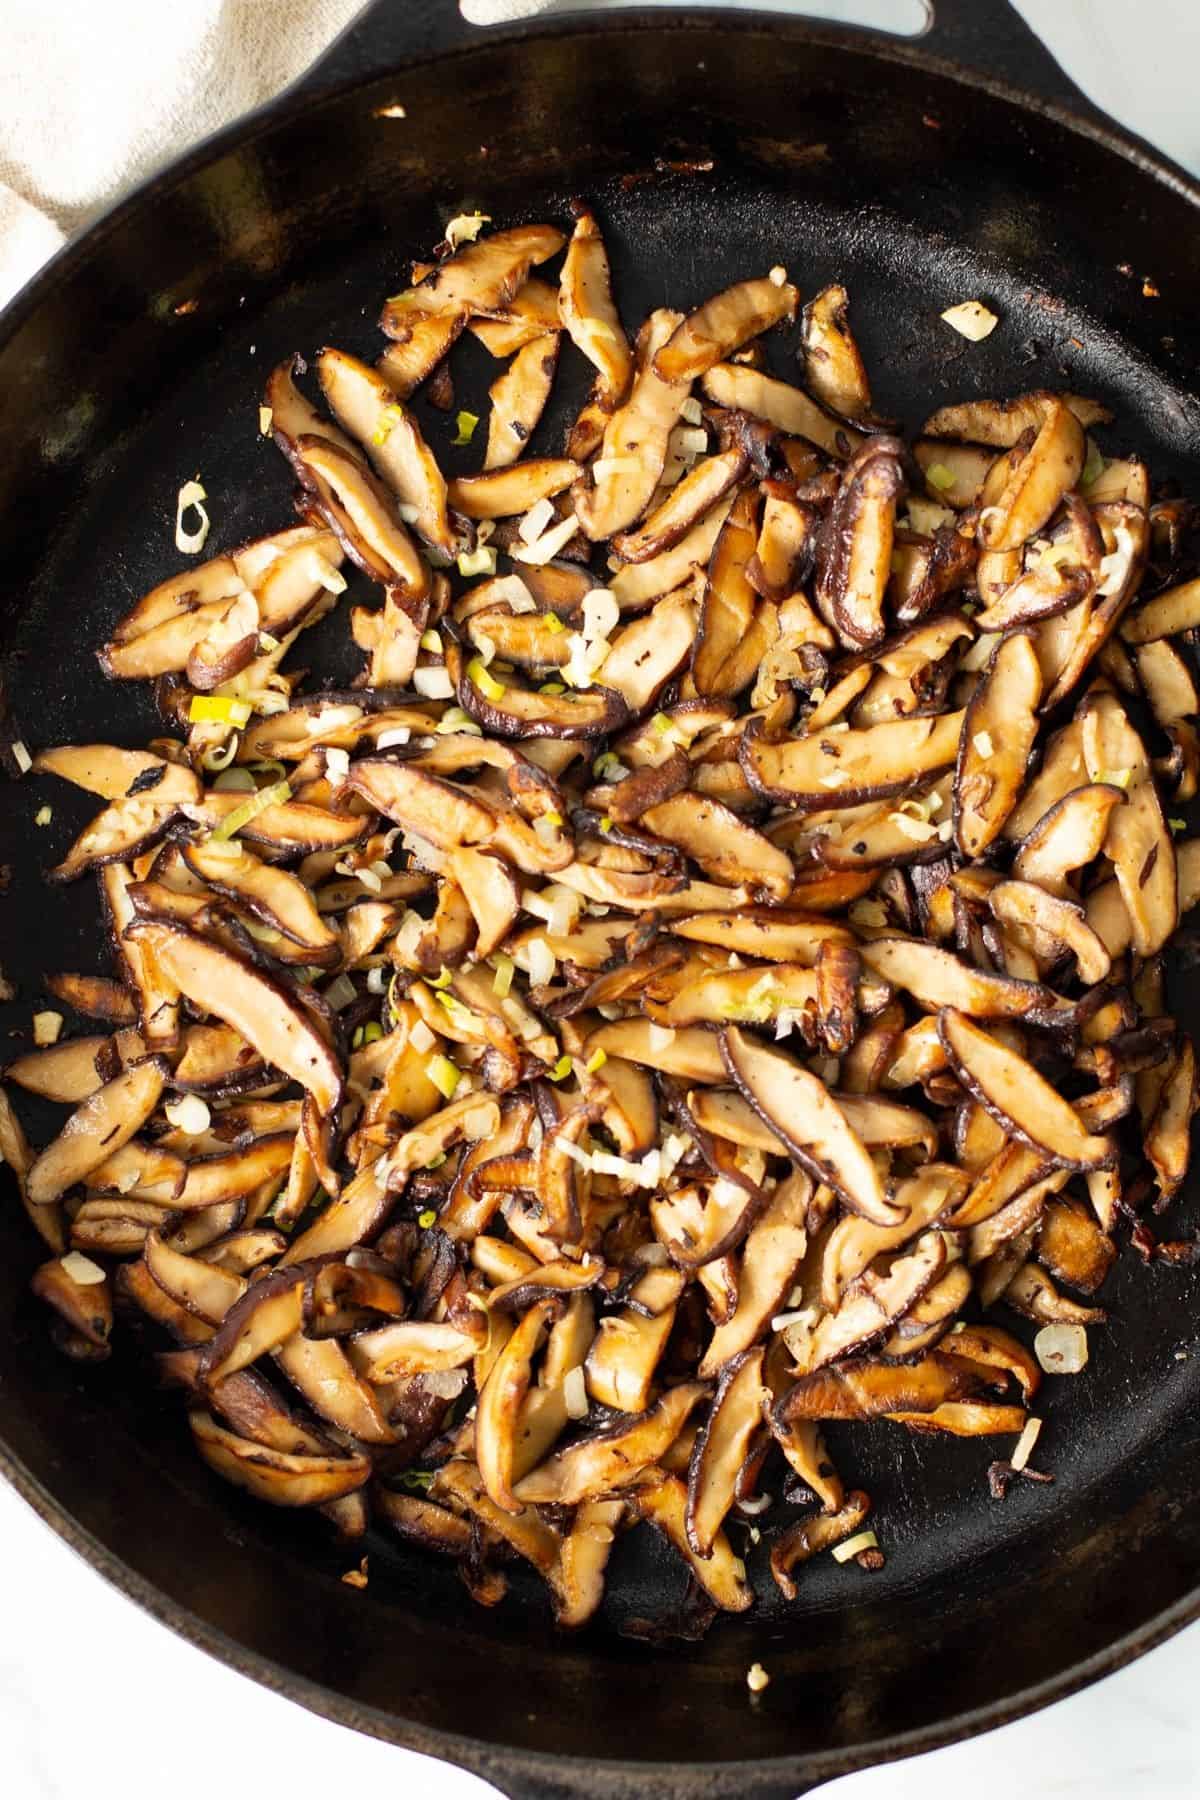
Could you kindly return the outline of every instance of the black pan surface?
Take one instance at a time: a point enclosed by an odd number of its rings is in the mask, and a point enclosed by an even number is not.
[[[399,67],[405,46],[455,36],[439,7],[379,8],[367,77],[291,99],[184,160],[67,251],[0,324],[3,739],[144,742],[158,724],[146,692],[106,683],[92,653],[116,615],[180,562],[172,541],[177,488],[198,473],[210,493],[212,553],[290,520],[289,473],[256,429],[261,382],[277,359],[330,342],[373,355],[379,306],[456,211],[479,206],[501,224],[567,216],[571,195],[590,196],[603,221],[627,322],[664,303],[686,307],[728,281],[781,260],[804,292],[844,279],[881,410],[912,427],[939,401],[1052,384],[1099,396],[1118,412],[1106,448],[1138,447],[1157,474],[1197,488],[1200,407],[1194,399],[1200,271],[1196,189],[1124,139],[868,35],[742,14],[626,15],[465,43],[425,66]],[[654,1792],[785,1795],[850,1768],[982,1728],[1078,1686],[1194,1616],[1200,1579],[1200,1274],[1120,1259],[1086,1373],[1039,1400],[1054,1488],[1016,1487],[1002,1506],[986,1494],[988,1448],[860,1427],[832,1448],[844,1475],[873,1494],[888,1566],[871,1578],[822,1559],[786,1608],[756,1553],[748,1558],[764,1603],[751,1621],[721,1622],[704,1642],[653,1649],[624,1635],[631,1619],[670,1616],[683,1590],[679,1568],[641,1533],[621,1545],[601,1622],[575,1641],[556,1637],[532,1582],[494,1614],[475,1608],[452,1573],[380,1541],[362,1594],[337,1581],[346,1560],[313,1521],[269,1513],[222,1486],[194,1459],[181,1419],[132,1355],[83,1373],[53,1355],[25,1286],[39,1251],[17,1207],[0,1215],[0,1465],[64,1535],[159,1616],[257,1678],[358,1727],[466,1764],[510,1792],[626,1794],[655,1771]],[[92,886],[50,888],[41,877],[89,813],[86,798],[33,780],[0,789],[0,861],[13,871],[0,900],[0,965],[19,989],[0,1030],[24,1034],[42,969],[105,967]],[[983,296],[1004,322],[985,344],[968,345],[937,322],[943,307]],[[341,616],[302,644],[304,665],[337,679],[352,673]],[[465,405],[484,394],[488,359],[472,345],[455,356]],[[550,449],[586,383],[578,364],[537,440]],[[450,469],[471,467],[442,415],[420,410]],[[1195,974],[1172,970],[1171,1002],[1187,1022],[1198,998]],[[754,1659],[768,1664],[773,1685],[750,1703],[743,1676]],[[1030,86],[1054,79],[1027,48]],[[342,50],[350,74],[365,56],[361,38]],[[32,826],[46,799],[55,807],[49,829]],[[662,168],[712,158],[710,172]],[[407,120],[375,116],[400,100]]]

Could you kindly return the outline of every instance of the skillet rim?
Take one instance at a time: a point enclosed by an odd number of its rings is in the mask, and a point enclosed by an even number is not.
[[[810,1789],[843,1774],[913,1756],[978,1735],[1043,1709],[1130,1664],[1200,1618],[1200,1585],[1090,1657],[994,1703],[856,1747],[775,1758],[701,1763],[581,1759],[565,1752],[533,1752],[430,1726],[353,1700],[241,1644],[132,1568],[74,1517],[4,1443],[0,1425],[0,1474],[58,1537],[118,1591],[184,1640],[261,1685],[337,1724],[462,1767],[506,1791],[562,1795],[574,1791],[585,1762],[592,1793],[643,1794],[648,1773],[665,1794],[767,1796]],[[495,46],[534,41],[671,30],[707,34],[781,32],[814,46],[853,52],[936,74],[1051,122],[1063,131],[1097,144],[1200,210],[1200,181],[1082,97],[1083,112],[943,55],[923,39],[761,10],[664,6],[604,14],[576,13],[524,21],[468,40],[323,82],[321,70],[369,19],[370,7],[354,17],[314,66],[279,94],[170,159],[101,212],[36,271],[0,313],[0,351],[68,275],[85,263],[108,237],[153,200],[183,185],[220,157],[399,71],[428,69]]]

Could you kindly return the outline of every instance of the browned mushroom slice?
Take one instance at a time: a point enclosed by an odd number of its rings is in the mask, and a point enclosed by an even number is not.
[[[695,380],[746,343],[782,320],[794,318],[799,300],[798,290],[786,281],[777,284],[769,276],[740,282],[714,296],[686,318],[654,358],[654,369],[665,381]]]
[[[702,384],[705,394],[719,406],[763,420],[782,432],[805,439],[839,460],[846,460],[862,440],[862,433],[850,425],[833,420],[800,388],[769,376],[745,364],[719,363],[703,375]]]
[[[904,1424],[911,1430],[926,1433],[944,1432],[951,1435],[969,1437],[1020,1433],[1026,1422],[1026,1415],[1022,1406],[982,1402],[944,1403],[929,1413],[912,1413],[902,1410],[888,1415],[893,1422]]]
[[[94,744],[77,746],[64,746],[39,752],[33,761],[34,772],[57,775],[77,786],[111,801],[138,797],[149,798],[157,804],[176,803],[196,799],[201,790],[199,781],[188,767],[171,762],[147,752]]]
[[[551,611],[516,614],[489,606],[473,612],[466,622],[466,636],[476,646],[490,642],[500,659],[527,667],[545,669],[560,667],[570,660],[571,650],[569,635],[562,628],[556,614]]]
[[[506,468],[521,457],[541,417],[549,398],[557,365],[559,340],[556,334],[545,332],[519,348],[508,367],[489,388],[491,402],[484,467],[489,471]]]
[[[562,1543],[559,1590],[555,1597],[556,1622],[563,1628],[575,1629],[586,1623],[596,1612],[603,1598],[605,1570],[617,1530],[625,1514],[625,1503],[620,1500],[596,1500],[584,1503],[577,1511],[570,1531]]]
[[[155,801],[152,791],[148,799],[139,796],[115,801],[96,816],[77,838],[63,860],[49,872],[51,879],[60,882],[72,881],[89,868],[130,859],[155,842],[178,815],[182,801]]]
[[[895,1250],[942,1220],[963,1197],[968,1183],[960,1171],[946,1164],[930,1162],[897,1189],[897,1204],[908,1208],[907,1217],[898,1226],[882,1227],[852,1216],[841,1219],[825,1238],[821,1261],[821,1301],[832,1314],[841,1304],[843,1292],[865,1275],[874,1259]]]
[[[656,1026],[647,1019],[628,1018],[600,1026],[587,1039],[586,1048],[589,1059],[602,1049],[608,1057],[617,1057],[691,1081],[722,1083],[726,1077],[717,1041],[713,1034],[703,1029],[673,1029]]]
[[[863,1491],[853,1491],[846,1498],[845,1504],[832,1513],[803,1519],[791,1527],[772,1545],[770,1559],[773,1578],[786,1599],[795,1600],[798,1591],[792,1572],[796,1565],[854,1536],[870,1512],[870,1499]]]
[[[904,488],[902,460],[903,447],[898,439],[881,435],[866,440],[846,466],[841,486],[823,527],[818,553],[817,606],[850,647],[873,645],[884,636],[883,599],[890,575],[896,503]]]
[[[811,851],[828,870],[865,869],[869,871],[932,860],[944,853],[940,825],[949,821],[947,809],[953,793],[953,774],[949,772],[932,785],[912,793],[899,805],[889,801],[826,815],[811,815]]]
[[[561,322],[576,346],[598,371],[596,401],[602,411],[611,413],[625,395],[633,370],[633,358],[612,294],[610,264],[599,227],[590,209],[581,208],[565,258],[558,288],[558,309]]]
[[[1180,652],[1166,640],[1158,639],[1137,647],[1134,656],[1138,681],[1157,723],[1166,729],[1191,719],[1200,711],[1200,695],[1191,671]]]
[[[663,686],[678,672],[688,657],[695,636],[697,613],[691,589],[687,587],[658,601],[651,611],[628,625],[615,636],[601,669],[604,686],[620,695],[632,716],[644,712]]]
[[[468,664],[460,670],[457,685],[458,701],[469,715],[490,732],[507,739],[527,739],[545,737],[572,739],[604,736],[623,725],[629,713],[621,694],[598,682],[585,690],[569,691],[558,695],[524,689],[499,681],[482,671],[488,682],[486,693],[480,683],[480,672]]]
[[[899,1365],[860,1358],[803,1375],[775,1405],[775,1417],[783,1427],[798,1419],[831,1420],[864,1420],[903,1412],[906,1418],[935,1411],[942,1406],[974,1398],[982,1389],[981,1375],[970,1365],[934,1351],[915,1363]]]
[[[817,1029],[818,981],[816,970],[782,964],[767,968],[719,969],[689,978],[672,997],[661,1016],[668,1027],[686,1027],[701,1023],[720,1023],[735,1019],[751,1023],[766,1023],[785,1009],[811,1017]]]
[[[743,1246],[738,1276],[737,1305],[728,1319],[718,1325],[697,1371],[702,1379],[716,1375],[730,1359],[749,1347],[766,1329],[769,1322],[788,1293],[807,1246],[806,1215],[813,1188],[807,1176],[799,1171],[780,1182]]]
[[[164,1060],[156,1057],[137,1062],[97,1090],[76,1110],[50,1145],[38,1156],[25,1177],[25,1192],[32,1205],[46,1205],[58,1199],[68,1188],[84,1180],[103,1161],[130,1140],[155,1110],[170,1068]]]
[[[100,1019],[118,1026],[132,1026],[138,1019],[137,1003],[128,988],[110,978],[76,974],[52,974],[44,977],[44,984],[49,992],[85,1017]],[[133,915],[130,907],[127,917]]]
[[[790,857],[725,807],[693,793],[680,793],[647,809],[640,817],[643,827],[683,850],[703,871],[715,880],[761,888],[777,900],[787,899],[795,877]]]
[[[1169,588],[1141,605],[1125,619],[1120,633],[1124,641],[1132,645],[1146,644],[1160,639],[1178,636],[1200,625],[1200,577]]]
[[[300,1269],[275,1270],[254,1283],[228,1311],[218,1329],[207,1344],[200,1360],[201,1380],[212,1386],[284,1344],[301,1328],[304,1314],[304,1289],[308,1271]]]
[[[661,555],[676,545],[740,481],[748,465],[748,456],[739,444],[712,456],[701,458],[671,490],[645,522],[635,529],[617,534],[611,545],[612,552],[626,563],[641,563]]]
[[[628,399],[614,412],[605,427],[599,453],[589,475],[578,482],[573,495],[576,516],[585,535],[594,542],[611,537],[631,525],[650,502],[665,468],[669,438],[691,387],[687,378],[665,379],[650,362],[636,373]]]
[[[520,887],[510,867],[501,857],[469,847],[460,847],[451,852],[451,864],[455,879],[465,895],[478,929],[476,953],[480,958],[490,956],[507,935],[520,912]]]
[[[322,919],[305,884],[288,871],[265,864],[236,843],[231,857],[203,842],[184,846],[182,853],[187,866],[218,893],[224,893],[305,950],[308,962],[322,964],[336,961],[340,952],[337,936]]]
[[[970,509],[978,500],[988,473],[996,459],[994,452],[975,446],[931,439],[918,439],[912,446],[914,458],[926,478],[928,492],[943,506],[959,510]]]
[[[352,765],[346,784],[386,817],[414,832],[439,849],[450,850],[464,844],[484,844],[490,841],[495,831],[495,814],[488,804],[461,789],[410,764],[389,759],[360,758]]]
[[[1123,788],[1110,783],[1084,783],[1050,807],[1025,836],[1014,864],[1014,873],[1021,881],[1035,883],[1049,893],[1065,895],[1069,892],[1068,876],[1091,863],[1103,848],[1112,810],[1123,802]]]
[[[807,966],[814,964],[823,943],[853,943],[853,935],[847,927],[818,915],[809,915],[783,908],[750,906],[735,913],[704,913],[677,920],[672,928],[675,935],[690,941],[714,945],[726,951]]]
[[[371,658],[362,677],[368,687],[404,687],[409,684],[418,661],[422,621],[427,615],[427,609],[422,603],[407,611],[401,589],[388,586],[382,610],[354,607],[351,612],[351,628],[355,643]]]
[[[193,1412],[188,1416],[194,1440],[201,1457],[214,1471],[259,1499],[275,1505],[294,1507],[322,1505],[359,1489],[371,1478],[371,1462],[364,1454],[328,1455],[289,1452],[260,1445],[223,1428],[206,1412]]]
[[[976,1101],[1000,1120],[1024,1143],[1043,1152],[1058,1166],[1083,1171],[1111,1163],[1115,1151],[1109,1138],[1088,1133],[1073,1105],[1063,1099],[1026,1059],[978,1027],[963,1014],[947,1007],[939,1014],[938,1035],[960,1081]]]
[[[359,841],[367,834],[368,821],[361,816],[333,811],[327,807],[292,800],[263,808],[240,829],[239,836],[284,854],[309,853],[326,849],[341,851]],[[218,826],[244,803],[243,796],[235,791],[208,790],[201,804],[186,809],[188,818],[210,830]]]
[[[290,1166],[294,1139],[291,1133],[266,1135],[239,1149],[196,1159],[188,1164],[184,1183],[174,1198],[173,1205],[182,1210],[200,1209],[256,1192],[265,1182],[278,1181]]]
[[[425,315],[503,316],[521,288],[532,266],[546,261],[563,247],[563,234],[551,225],[522,226],[493,233],[469,244],[437,266],[412,288],[387,300],[381,320],[381,329],[398,342],[405,342],[413,325]]]
[[[954,810],[955,838],[964,857],[979,857],[1001,831],[1025,782],[1029,760],[1038,730],[1037,708],[1042,694],[1042,673],[1030,636],[1015,632],[1001,641],[964,715],[956,770]]]
[[[723,1531],[717,1530],[710,1552],[703,1557],[697,1555],[688,1540],[687,1529],[688,1490],[680,1479],[659,1471],[656,1477],[633,1490],[630,1500],[637,1516],[659,1530],[685,1559],[693,1576],[708,1597],[723,1611],[743,1612],[753,1604],[754,1594],[745,1577],[744,1564],[735,1556]]]
[[[30,1283],[32,1292],[52,1308],[69,1327],[98,1349],[108,1351],[113,1322],[112,1295],[107,1277],[85,1281],[76,1279],[86,1258],[54,1258],[35,1271]],[[92,1276],[103,1276],[97,1265],[92,1265]]]
[[[1042,711],[1050,711],[1077,685],[1092,661],[1110,640],[1141,580],[1149,546],[1148,520],[1141,509],[1122,503],[1109,503],[1094,510],[1107,553],[1102,562],[1102,578],[1093,597],[1055,617],[1044,620],[1036,629],[1036,643],[1047,690]]]
[[[513,1494],[513,1470],[518,1416],[532,1379],[532,1361],[544,1333],[554,1315],[558,1302],[550,1298],[535,1303],[523,1317],[495,1361],[479,1396],[475,1424],[475,1451],[480,1474],[492,1503],[509,1513],[518,1513],[522,1506]]]
[[[330,519],[332,525],[339,517],[343,527],[339,535],[349,553],[369,575],[397,581],[412,595],[423,596],[429,588],[429,571],[395,510],[395,503],[383,484],[364,467],[360,460],[323,436],[303,435],[297,440],[293,460],[302,480],[315,482],[318,497],[325,491],[331,492],[337,507]]]
[[[468,1520],[420,1496],[394,1492],[381,1487],[374,1496],[378,1510],[387,1522],[405,1541],[414,1543],[424,1550],[461,1559],[467,1555],[471,1547],[472,1527]]]
[[[1188,1169],[1190,1157],[1190,1126],[1197,1104],[1195,1052],[1189,1037],[1182,1036],[1163,1080],[1159,1101],[1146,1133],[1144,1150],[1154,1170],[1161,1194],[1172,1197],[1181,1187]]]
[[[675,591],[708,563],[733,502],[732,494],[728,492],[673,545],[639,563],[626,564],[617,570],[609,582],[609,588],[617,599],[622,613],[641,610],[665,594]]]
[[[1103,942],[1087,923],[1082,907],[1027,881],[1013,880],[999,883],[990,893],[988,904],[995,918],[1040,956],[1047,948],[1052,956],[1065,950],[1074,956],[1080,979],[1090,986],[1103,981],[1111,969],[1111,958]]]
[[[52,1253],[62,1254],[67,1246],[62,1209],[57,1203],[35,1205],[28,1197],[26,1181],[35,1157],[5,1090],[0,1086],[0,1165],[7,1165],[12,1172],[22,1206],[34,1227]]]
[[[862,1350],[884,1334],[916,1304],[944,1270],[947,1256],[944,1237],[933,1231],[925,1233],[911,1253],[896,1259],[884,1274],[868,1269],[848,1284],[835,1311],[822,1318],[812,1333],[807,1361],[808,1370],[816,1370],[854,1350]]]
[[[979,1018],[1018,1018],[1045,1013],[1055,1007],[1056,995],[1039,983],[998,975],[968,965],[949,951],[917,939],[883,936],[860,946],[862,959],[881,979],[912,994],[922,1006],[933,1012],[947,1005]]]
[[[1175,863],[1171,841],[1144,746],[1115,693],[1095,692],[1089,696],[1083,715],[1083,747],[1090,779],[1100,783],[1117,774],[1124,789],[1124,803],[1114,808],[1109,817],[1104,847],[1114,866],[1114,871],[1131,924],[1133,948],[1142,956],[1151,956],[1161,949],[1178,924],[1179,906]]]
[[[825,733],[773,743],[752,727],[743,732],[739,753],[741,765],[752,786],[766,797],[791,803],[808,802],[810,809],[844,808],[907,791],[919,778],[936,774],[953,764],[965,715],[960,711],[927,718],[906,719],[834,735]]]
[[[1018,459],[994,503],[986,506],[980,516],[979,535],[981,546],[990,550],[1016,549],[1045,525],[1082,472],[1087,447],[1080,422],[1063,398],[1050,396],[1046,400],[1040,424],[1028,450]]]
[[[578,1440],[523,1477],[513,1488],[517,1499],[525,1503],[573,1505],[635,1484],[646,1468],[662,1459],[699,1403],[709,1397],[710,1390],[705,1383],[687,1382],[667,1390],[650,1410]]]
[[[502,359],[513,355],[536,337],[561,331],[557,287],[531,274],[510,301],[495,308],[493,316],[476,315],[468,320],[467,329],[494,359]]]
[[[709,1556],[719,1529],[736,1496],[740,1474],[752,1444],[763,1432],[763,1401],[770,1397],[763,1381],[763,1349],[760,1345],[733,1358],[723,1370],[709,1414],[696,1438],[688,1471],[686,1525],[688,1542],[697,1556]]]
[[[293,1079],[311,1093],[322,1115],[331,1117],[342,1097],[342,1075],[337,1059],[303,1008],[276,983],[235,953],[175,925],[148,920],[135,922],[128,928],[127,937],[148,948],[169,979],[197,1007],[227,1023],[259,1051],[264,1060]]]
[[[357,1334],[353,1341],[353,1354],[356,1365],[367,1379],[374,1383],[381,1383],[416,1374],[460,1368],[468,1364],[480,1347],[481,1337],[479,1331],[466,1331],[448,1322],[407,1320]]]
[[[1045,1208],[1036,1244],[1036,1256],[1055,1278],[1087,1294],[1092,1294],[1103,1285],[1116,1257],[1116,1245],[1098,1226],[1083,1204],[1065,1196],[1050,1201]],[[960,1346],[955,1343],[955,1352],[960,1353]]]
[[[761,603],[745,572],[757,546],[757,499],[749,490],[737,496],[722,529],[710,563],[701,606],[699,629],[692,664],[692,678],[698,693],[709,697],[735,694],[750,683],[768,645],[756,620]]]
[[[448,490],[450,505],[471,519],[505,518],[526,512],[540,500],[554,496],[570,485],[580,474],[580,464],[568,459],[543,458],[452,480]]]
[[[807,383],[818,401],[840,417],[855,420],[864,418],[871,410],[871,395],[867,374],[848,322],[849,298],[844,286],[834,284],[822,290],[804,309],[802,319]]]
[[[1006,449],[1014,446],[1027,431],[1040,429],[1057,404],[1063,404],[1084,428],[1109,421],[1113,415],[1103,405],[1087,397],[1071,394],[1057,395],[1041,390],[1003,401],[984,399],[943,406],[932,414],[922,429],[927,437],[963,439],[970,443]]]
[[[18,1057],[3,1070],[5,1077],[27,1091],[63,1104],[76,1105],[94,1094],[104,1083],[96,1061],[108,1048],[111,1039],[103,1036],[90,1036],[62,1042]]]
[[[777,1132],[793,1157],[818,1181],[825,1182],[835,1190],[851,1210],[882,1225],[898,1224],[904,1215],[887,1199],[872,1159],[821,1081],[788,1057],[755,1041],[734,1027],[718,1034],[722,1057],[737,1086],[770,1127]]]
[[[412,415],[381,376],[356,358],[336,349],[325,349],[317,358],[317,371],[325,397],[335,415],[366,452],[380,476],[404,504],[417,509],[413,525],[422,539],[447,555],[454,555],[458,543],[448,515],[446,482]]]
[[[1087,897],[1085,908],[1087,921],[1114,958],[1128,949],[1132,940],[1132,924],[1117,881],[1114,877],[1091,890]],[[1200,900],[1200,839],[1188,839],[1176,847],[1176,868],[1180,914],[1185,913]]]

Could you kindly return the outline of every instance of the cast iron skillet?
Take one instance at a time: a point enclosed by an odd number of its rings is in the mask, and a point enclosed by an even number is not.
[[[15,302],[1,323],[0,642],[10,715],[0,737],[143,742],[155,725],[146,697],[105,685],[92,649],[129,600],[176,565],[171,522],[179,483],[199,470],[210,489],[214,550],[287,522],[290,486],[280,459],[256,436],[258,385],[271,361],[329,338],[368,354],[379,303],[464,205],[506,222],[555,216],[581,191],[599,203],[629,321],[660,302],[689,305],[720,284],[783,259],[806,293],[833,276],[847,280],[881,408],[912,425],[938,400],[1064,382],[1119,407],[1112,446],[1137,439],[1161,475],[1197,479],[1200,409],[1192,396],[1200,289],[1200,191],[1089,108],[1002,0],[943,0],[937,26],[921,43],[744,12],[612,14],[483,36],[468,32],[448,1],[381,0],[302,87],[166,170],[64,252]],[[493,1614],[475,1608],[449,1570],[377,1544],[365,1593],[336,1580],[347,1561],[313,1522],[244,1503],[197,1462],[177,1414],[134,1362],[80,1372],[51,1352],[25,1286],[38,1251],[17,1207],[0,1217],[0,1467],[45,1518],[112,1581],[183,1635],[259,1680],[344,1723],[465,1765],[513,1795],[791,1796],[837,1774],[990,1727],[1089,1682],[1175,1631],[1200,1611],[1200,1361],[1175,1358],[1197,1347],[1198,1277],[1122,1260],[1089,1371],[1044,1402],[1053,1489],[1015,1488],[1002,1507],[986,1497],[987,1447],[915,1439],[881,1424],[838,1447],[842,1470],[875,1494],[888,1567],[873,1578],[822,1560],[789,1611],[759,1568],[765,1616],[719,1623],[704,1642],[655,1651],[620,1633],[631,1616],[663,1617],[679,1598],[679,1570],[640,1534],[622,1544],[603,1620],[577,1640],[556,1638],[540,1596],[524,1589]],[[88,810],[57,790],[51,830],[31,829],[43,784],[4,788],[0,859],[15,869],[0,906],[0,959],[21,990],[0,1029],[26,1028],[42,968],[103,966],[91,889],[49,890],[38,875]],[[987,344],[968,348],[935,321],[943,306],[983,294],[1005,320]],[[712,155],[713,172],[620,182],[669,161]],[[774,1680],[752,1703],[743,1676],[758,1658]],[[1189,1016],[1195,977],[1174,980],[1173,1005]],[[399,101],[407,120],[375,117]]]

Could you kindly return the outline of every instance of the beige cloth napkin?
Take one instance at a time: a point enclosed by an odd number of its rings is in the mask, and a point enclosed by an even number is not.
[[[307,67],[364,5],[364,0],[0,0],[3,52],[0,62],[0,303],[7,300],[72,231],[165,160],[276,93]]]

